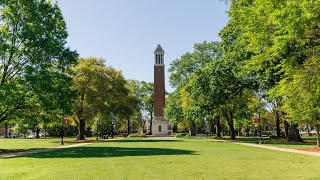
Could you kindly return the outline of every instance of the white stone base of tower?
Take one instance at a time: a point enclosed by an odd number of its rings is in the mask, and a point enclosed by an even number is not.
[[[172,135],[172,129],[171,125],[168,120],[167,120],[163,117],[154,117],[154,119],[152,121],[152,135],[156,136],[159,135],[163,136],[168,135]]]

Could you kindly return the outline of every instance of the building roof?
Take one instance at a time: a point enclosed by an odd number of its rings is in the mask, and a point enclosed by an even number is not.
[[[161,46],[159,43],[155,51],[153,52],[156,53],[164,53],[164,51]]]

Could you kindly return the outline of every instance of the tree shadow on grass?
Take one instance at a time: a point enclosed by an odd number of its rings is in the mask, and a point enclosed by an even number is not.
[[[146,156],[169,155],[196,155],[194,151],[184,150],[178,149],[156,148],[137,148],[115,147],[74,147],[74,148],[45,152],[37,153],[24,156],[20,156],[22,157],[37,158],[102,158],[115,157],[138,156]]]

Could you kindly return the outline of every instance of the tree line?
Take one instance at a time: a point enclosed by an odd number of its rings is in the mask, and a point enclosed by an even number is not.
[[[136,131],[145,127],[146,120],[153,112],[153,84],[125,79],[120,71],[113,68],[102,59],[96,58],[79,58],[77,53],[65,45],[68,34],[62,14],[57,4],[46,0],[0,0],[0,7],[0,115],[0,123],[4,124],[6,129],[5,136],[8,136],[8,127],[10,126],[14,132],[26,135],[31,130],[35,132],[38,138],[41,128],[52,135],[61,135],[60,129],[64,118],[68,117],[70,124],[66,127],[69,134],[77,135],[77,139],[81,140],[85,138],[85,134],[95,133],[100,134],[110,133],[113,123],[120,130],[125,130],[129,134],[131,130]]]
[[[165,116],[180,130],[189,130],[194,134],[203,131],[203,127],[215,128],[216,136],[221,137],[221,131],[230,133],[231,139],[236,139],[236,133],[249,135],[253,130],[256,135],[257,124],[253,119],[253,114],[259,113],[264,130],[275,131],[278,138],[283,135],[290,141],[302,141],[298,130],[305,126],[307,130],[316,129],[318,137],[317,143],[320,147],[319,128],[320,130],[319,109],[319,54],[320,0],[283,1],[267,0],[230,0],[229,21],[220,32],[221,41],[198,43],[194,45],[194,51],[183,55],[170,64],[170,84],[176,89],[166,100]],[[70,121],[69,132],[77,135],[78,140],[84,139],[86,133],[93,132],[97,134],[103,134],[111,131],[112,121],[119,130],[124,130],[128,134],[139,129],[145,130],[146,119],[152,119],[153,109],[153,84],[125,79],[120,71],[113,68],[102,59],[96,58],[79,58],[77,53],[65,45],[68,34],[63,16],[57,4],[44,0],[0,0],[0,123],[12,126],[14,130],[23,134],[32,128],[38,136],[41,128],[53,134],[59,134],[57,129],[66,115]]]
[[[290,141],[302,141],[299,130],[305,127],[309,130],[316,130],[318,139],[317,143],[320,147],[319,132],[320,125],[319,112],[319,81],[320,27],[320,0],[283,1],[267,0],[229,0],[230,8],[228,12],[229,20],[227,24],[220,32],[221,42],[206,42],[195,44],[193,52],[184,54],[170,64],[170,84],[177,89],[168,97],[165,113],[172,123],[196,133],[201,130],[204,124],[211,124],[216,127],[217,136],[221,136],[221,122],[226,126],[232,139],[236,138],[236,133],[248,133],[259,125],[253,121],[253,116],[256,112],[261,114],[261,123],[266,130],[275,131],[275,136],[279,138],[283,134]]]

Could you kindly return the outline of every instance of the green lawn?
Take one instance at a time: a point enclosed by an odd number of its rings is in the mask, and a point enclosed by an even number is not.
[[[100,142],[85,146],[62,150],[42,153],[8,159],[0,159],[0,179],[320,179],[320,158],[309,156],[268,150],[220,142],[213,142],[206,139],[178,139],[174,140],[140,139],[125,139],[117,142]]]
[[[59,138],[45,138],[35,139],[31,138],[29,139],[13,138],[15,139],[0,138],[0,150],[0,154],[2,154],[5,152],[1,152],[1,150],[27,150],[38,149],[54,147],[60,146],[61,139]],[[66,145],[68,145],[76,143],[75,141],[74,143],[75,138],[64,138],[65,144]]]
[[[285,139],[281,138],[281,139],[265,137],[262,138],[264,146],[265,145],[268,145],[273,146],[287,148],[303,148],[312,147],[316,147],[316,137],[303,137],[303,141],[305,142],[289,142]],[[240,136],[242,137],[237,137],[237,142],[242,142],[258,144],[260,140],[260,138],[258,137],[246,137]]]

